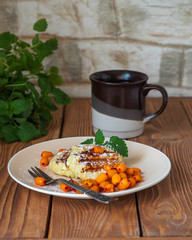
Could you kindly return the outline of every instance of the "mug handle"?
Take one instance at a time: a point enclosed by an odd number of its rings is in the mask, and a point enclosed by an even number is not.
[[[163,112],[167,105],[168,101],[168,96],[167,92],[164,87],[160,86],[161,85],[150,84],[146,84],[144,87],[144,95],[147,96],[147,94],[148,94],[150,90],[158,90],[161,94],[163,99],[162,100],[162,104],[158,111],[155,111],[157,112],[151,114],[145,115],[143,121],[144,123],[158,116]]]

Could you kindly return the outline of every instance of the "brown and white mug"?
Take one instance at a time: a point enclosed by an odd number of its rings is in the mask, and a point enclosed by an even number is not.
[[[107,70],[93,73],[89,77],[91,81],[92,89],[92,119],[93,131],[95,132],[99,129],[103,131],[104,136],[109,137],[113,136],[117,136],[123,138],[130,138],[138,136],[142,134],[144,130],[144,123],[158,116],[163,112],[166,107],[168,100],[168,96],[165,88],[159,85],[147,83],[148,77],[145,73],[135,71],[125,70]],[[161,93],[162,97],[162,104],[159,109],[159,110],[151,114],[146,115],[145,110],[146,101],[146,97],[150,90],[157,90]]]

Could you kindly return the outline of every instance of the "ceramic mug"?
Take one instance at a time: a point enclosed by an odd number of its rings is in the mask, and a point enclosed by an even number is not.
[[[168,96],[166,90],[162,86],[154,84],[147,84],[148,76],[144,73],[135,71],[125,70],[108,70],[93,73],[88,77],[91,81],[92,89],[92,120],[93,130],[95,134],[98,129],[102,130],[105,137],[117,136],[123,138],[130,138],[138,136],[142,134],[144,130],[144,123],[158,116],[163,112],[166,107],[168,100]],[[159,110],[151,114],[146,115],[145,113],[146,97],[150,90],[157,90],[161,93],[162,97],[162,104],[159,109]]]

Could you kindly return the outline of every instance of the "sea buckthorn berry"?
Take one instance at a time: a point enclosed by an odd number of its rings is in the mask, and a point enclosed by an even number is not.
[[[110,192],[114,192],[114,185],[110,183],[106,185],[104,191],[108,193]]]
[[[127,178],[127,174],[123,172],[118,174],[121,176],[121,179],[126,178]]]
[[[108,179],[108,175],[105,173],[100,173],[96,179],[96,182],[99,184],[107,180]]]
[[[124,178],[124,180],[123,178],[117,186],[119,190],[126,190],[130,185],[130,181],[126,178]]]
[[[113,175],[118,173],[116,169],[112,169],[108,171],[107,174],[109,178],[112,178]]]
[[[61,152],[67,150],[65,149],[61,149],[57,152]]]
[[[100,153],[100,154],[104,153],[104,149],[100,146],[96,146],[93,148],[93,152],[96,153]]]
[[[103,169],[107,172],[112,169],[112,166],[110,165],[105,165]]]
[[[100,191],[104,191],[106,185],[110,183],[109,181],[106,181],[102,182],[99,186]]]
[[[89,187],[92,187],[93,185],[92,181],[89,179],[85,180],[80,181],[81,184],[86,185]]]
[[[63,183],[61,183],[60,186],[61,189],[65,192],[71,191],[71,187],[70,187],[67,185]]]
[[[46,184],[46,180],[44,178],[40,177],[36,177],[34,180],[35,184],[39,185],[40,186],[44,186]]]
[[[97,180],[91,179],[87,179],[88,181],[92,183],[93,186],[97,186],[99,184],[95,181]]]
[[[131,187],[135,186],[136,182],[136,180],[132,177],[128,179],[130,182],[130,187]]]
[[[94,191],[96,192],[99,192],[100,188],[99,190],[99,186],[93,186],[89,189]]]
[[[134,178],[136,182],[141,182],[142,180],[142,178],[140,174],[136,175],[132,177]]]
[[[117,169],[118,165],[119,164],[116,164],[112,166],[114,167],[112,168]]]
[[[138,168],[127,168],[126,173],[129,175],[136,175],[141,173],[141,170]]]
[[[113,175],[111,180],[112,184],[117,185],[119,184],[121,180],[121,176],[119,174],[115,174]]]
[[[47,151],[43,151],[41,154],[42,157],[52,157],[53,156],[52,152]]]
[[[49,165],[49,161],[47,157],[42,157],[40,161],[40,165],[43,166],[48,166]]]
[[[127,170],[127,166],[126,165],[122,163],[123,164],[119,164],[117,167],[117,171],[120,172],[125,172]]]

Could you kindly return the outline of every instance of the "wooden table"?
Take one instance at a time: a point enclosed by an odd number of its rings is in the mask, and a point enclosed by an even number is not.
[[[107,205],[91,200],[66,199],[61,197],[55,197],[29,190],[16,183],[8,174],[7,169],[7,165],[10,158],[17,152],[26,147],[46,140],[74,136],[88,136],[93,135],[91,124],[91,99],[74,99],[73,103],[54,112],[54,119],[49,127],[49,134],[45,136],[27,143],[16,142],[11,144],[7,144],[1,140],[0,151],[0,239],[44,239],[48,238],[55,239],[122,239],[143,238],[147,240],[162,239],[192,239],[192,98],[170,98],[167,108],[162,115],[146,124],[144,134],[139,137],[130,140],[143,143],[156,148],[165,153],[171,161],[172,165],[171,173],[160,183],[150,188],[137,193],[121,197],[118,202],[113,202]],[[148,106],[148,111],[155,111],[161,103],[161,99],[149,99],[147,104]]]

